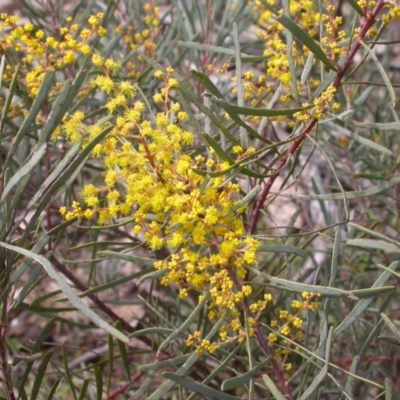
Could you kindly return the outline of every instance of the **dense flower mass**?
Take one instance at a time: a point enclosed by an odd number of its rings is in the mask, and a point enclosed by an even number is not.
[[[100,23],[104,16],[101,12],[96,15],[91,16],[88,20],[89,27],[81,30],[78,24],[74,23],[71,17],[67,18],[64,27],[60,28],[56,35],[49,35],[41,29],[37,29],[32,23],[26,23],[22,26],[18,25],[19,16],[9,16],[6,14],[0,14],[0,30],[5,30],[8,32],[2,45],[5,50],[9,49],[19,53],[23,53],[22,62],[30,68],[26,75],[26,84],[30,96],[34,97],[37,93],[46,71],[50,69],[62,69],[74,63],[79,54],[86,55],[90,54],[92,50],[90,44],[91,38],[96,35],[103,36],[106,34],[106,30]],[[12,74],[11,64],[6,67],[6,78],[10,78]]]
[[[109,98],[106,106],[115,122],[105,140],[96,146],[92,152],[92,157],[101,159],[104,165],[104,185],[100,187],[90,184],[83,187],[81,194],[84,206],[74,202],[70,210],[63,206],[60,211],[66,219],[77,218],[90,219],[96,216],[99,224],[105,224],[117,216],[131,216],[134,224],[133,233],[143,240],[152,251],[165,247],[170,249],[171,256],[154,264],[155,269],[165,272],[161,280],[162,285],[175,285],[179,287],[179,296],[184,300],[192,290],[198,293],[209,293],[208,310],[208,319],[213,322],[227,312],[226,322],[220,329],[221,343],[234,340],[243,341],[246,336],[246,328],[240,318],[243,302],[247,302],[254,316],[248,319],[250,334],[254,334],[253,326],[272,300],[271,294],[265,294],[262,300],[248,301],[253,292],[253,285],[239,283],[246,279],[247,271],[246,266],[256,265],[260,241],[246,234],[243,214],[248,206],[242,203],[241,186],[228,178],[230,174],[224,173],[232,166],[230,161],[221,161],[212,147],[206,156],[191,151],[195,136],[181,126],[188,117],[181,104],[170,98],[180,83],[173,77],[174,69],[155,70],[154,75],[164,85],[154,96],[154,100],[164,108],[149,120],[145,104],[136,99],[137,90],[127,82],[110,79],[110,68],[118,69],[117,63],[93,56],[93,61],[103,72],[93,78],[92,85],[106,94]],[[82,113],[76,112],[63,120],[62,130],[71,141],[81,140],[85,143],[100,133],[109,123],[89,125],[84,125]],[[316,309],[306,301],[298,304],[295,315],[286,312],[285,319],[275,325],[281,334],[292,339],[300,339],[302,323],[301,314],[304,310]],[[188,336],[187,345],[195,345],[199,354],[205,351],[214,352],[219,346],[202,338],[198,331]],[[237,145],[232,148],[232,162],[239,162],[244,154],[252,154],[254,149],[245,149]],[[270,335],[268,339],[272,344],[278,340],[277,335]]]
[[[106,106],[115,116],[115,125],[105,140],[94,148],[92,156],[103,160],[105,167],[103,187],[97,187],[92,184],[84,186],[82,193],[84,206],[74,203],[71,210],[62,207],[61,212],[67,220],[75,217],[90,219],[97,215],[99,224],[105,224],[118,215],[133,216],[133,233],[143,237],[149,248],[156,250],[166,246],[173,252],[170,258],[155,263],[155,268],[166,272],[160,283],[164,285],[175,284],[180,286],[180,297],[185,298],[191,289],[201,292],[210,291],[209,318],[214,320],[227,310],[238,312],[237,306],[253,292],[249,284],[236,288],[226,269],[231,268],[239,279],[244,279],[246,274],[245,266],[256,264],[259,241],[245,234],[245,225],[241,215],[247,207],[239,205],[241,188],[238,183],[226,182],[227,176],[222,172],[230,167],[229,162],[221,162],[212,149],[207,156],[190,154],[190,147],[194,140],[194,135],[179,125],[188,117],[180,104],[169,99],[171,92],[179,83],[172,77],[173,69],[169,68],[165,71],[156,71],[154,75],[164,82],[164,87],[153,97],[163,105],[164,111],[156,113],[152,122],[145,117],[146,107],[144,103],[135,99],[136,90],[126,82],[115,82],[109,79],[107,70],[93,78],[93,85],[111,96]],[[95,138],[107,124],[87,126],[82,121],[82,113],[76,112],[62,122],[62,130],[71,141]],[[94,56],[94,60],[100,68],[107,64]],[[235,325],[235,331],[244,330],[240,323]],[[217,173],[216,178],[200,172]]]

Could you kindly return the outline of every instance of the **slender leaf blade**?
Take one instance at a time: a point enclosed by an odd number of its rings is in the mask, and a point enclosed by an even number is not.
[[[44,268],[50,277],[56,281],[60,288],[76,308],[80,310],[83,314],[100,328],[104,330],[116,338],[126,343],[129,343],[129,338],[124,334],[109,324],[87,306],[76,294],[73,290],[59,274],[50,262],[42,256],[34,253],[28,250],[4,243],[0,241],[0,246],[15,252],[34,259]]]
[[[223,400],[239,400],[238,397],[233,396],[220,392],[201,383],[194,382],[184,378],[176,374],[170,372],[166,372],[162,374],[166,378],[184,387],[189,390],[194,392],[208,399]]]

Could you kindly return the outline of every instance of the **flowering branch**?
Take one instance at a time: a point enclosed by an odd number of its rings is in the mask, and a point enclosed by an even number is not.
[[[250,234],[254,234],[259,219],[260,213],[273,184],[281,171],[289,159],[302,144],[308,134],[318,122],[318,118],[313,118],[309,124],[305,128],[302,133],[291,145],[289,149],[280,160],[276,169],[278,172],[269,178],[262,191],[259,200],[255,203],[253,211],[252,210],[248,232]],[[369,30],[377,21],[377,16],[384,6],[386,2],[383,0],[379,0],[373,10],[366,17],[361,19],[360,32],[350,49],[342,66],[339,70],[331,86],[335,89],[338,89],[345,74],[353,62],[354,57],[359,49]]]
[[[271,363],[272,369],[275,375],[281,386],[285,392],[288,399],[293,400],[294,398],[283,374],[277,363],[271,346],[265,338],[263,333],[260,328],[260,324],[257,323],[253,326],[255,335],[260,346],[268,357]],[[242,291],[241,285],[237,278],[235,273],[230,266],[228,269],[230,277],[234,283],[235,287],[238,292]],[[256,316],[254,314],[250,309],[246,299],[243,299],[243,305],[247,316],[253,318]]]

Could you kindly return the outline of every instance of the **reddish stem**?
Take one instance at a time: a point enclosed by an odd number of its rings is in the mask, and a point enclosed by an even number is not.
[[[132,376],[128,382],[127,382],[121,387],[108,396],[105,400],[111,400],[117,398],[117,396],[118,396],[123,393],[136,381],[143,375],[143,372],[137,372]]]

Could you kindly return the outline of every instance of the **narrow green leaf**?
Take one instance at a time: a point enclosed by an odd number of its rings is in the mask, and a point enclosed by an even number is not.
[[[380,319],[376,325],[375,323],[375,325],[369,334],[362,346],[360,351],[359,352],[359,356],[361,360],[364,359],[365,355],[366,355],[367,351],[369,351],[371,345],[379,334],[381,330],[384,325],[384,323],[383,319]]]
[[[50,277],[56,281],[60,288],[76,308],[80,310],[83,314],[100,328],[104,330],[118,339],[126,343],[129,343],[129,338],[118,330],[109,324],[87,306],[76,294],[73,290],[59,274],[50,262],[42,256],[34,253],[25,249],[10,245],[6,243],[0,242],[0,246],[15,252],[34,259],[44,268]]]
[[[155,327],[157,328],[148,328],[142,329],[133,333],[129,334],[129,337],[132,338],[141,336],[146,335],[167,335],[171,334],[174,330],[173,329],[163,328]]]
[[[331,267],[329,283],[328,286],[332,287],[335,286],[336,277],[338,269],[338,264],[340,247],[341,243],[341,231],[337,230],[335,234],[334,243],[332,253]]]
[[[351,293],[358,299],[373,297],[375,297],[379,295],[391,292],[395,290],[395,286],[383,286],[381,287],[375,287],[377,288],[372,287],[368,289],[361,289],[353,290]],[[394,272],[387,269],[390,275]]]
[[[113,375],[114,369],[114,341],[112,336],[108,334],[107,337],[107,341],[108,361],[109,359],[108,366],[107,385],[106,390],[107,396],[111,390],[111,386],[114,374]]]
[[[386,252],[386,253],[389,258],[391,262],[398,261],[400,261],[400,252],[397,248],[396,250],[390,250]],[[388,268],[380,264],[377,264],[378,267],[386,271],[387,271],[394,276],[400,279],[400,273],[398,273],[394,271],[389,270]]]
[[[62,353],[64,369],[64,374],[69,386],[70,392],[75,400],[77,400],[76,390],[72,377],[68,364],[68,359],[66,347],[65,343],[62,343]]]
[[[18,64],[13,75],[8,94],[2,111],[0,123],[0,142],[1,144],[2,135],[5,119],[7,116],[15,94],[16,88],[17,90],[19,71],[20,73],[20,65]],[[0,69],[0,88],[1,86],[1,82],[3,74],[5,55],[3,55],[1,60]]]
[[[385,71],[385,69],[381,64],[375,54],[373,50],[362,41],[360,42],[364,48],[369,54],[369,55],[375,63],[380,73],[389,93],[391,101],[392,101],[392,106],[393,110],[395,108],[396,100],[396,96],[390,79],[387,75]]]
[[[23,181],[25,177],[30,175],[35,167],[40,162],[44,155],[46,151],[46,145],[42,145],[35,151],[31,154],[29,158],[19,170],[15,172],[15,173],[8,182],[5,187],[0,198],[0,203],[4,202],[5,199],[9,194],[14,187],[22,181]],[[15,206],[19,205],[16,201]]]
[[[86,70],[82,69],[77,73],[77,74],[73,82],[70,90],[68,96],[65,101],[64,107],[61,107],[60,112],[60,114],[64,115],[67,111],[71,114],[75,109],[81,105],[81,101],[75,102],[78,92],[86,78],[87,74]]]
[[[4,169],[8,168],[11,160],[22,139],[31,128],[35,122],[35,119],[38,113],[42,108],[44,102],[52,86],[53,81],[55,76],[55,70],[48,70],[45,74],[44,78],[37,94],[30,109],[28,114],[25,118],[17,133],[12,147],[8,153],[6,160],[4,163]]]
[[[236,124],[245,129],[252,137],[261,141],[268,144],[272,144],[271,143],[268,139],[266,139],[262,136],[254,129],[243,121],[237,113],[234,113],[229,110],[226,110],[227,113]]]
[[[385,342],[399,346],[400,346],[400,340],[397,339],[392,337],[386,336],[378,336],[377,339],[380,340],[385,341]]]
[[[2,54],[0,61],[0,88],[2,87],[3,79],[4,70],[5,66],[6,58],[5,54]]]
[[[200,383],[188,380],[176,374],[170,372],[166,372],[162,374],[165,378],[177,383],[183,387],[200,395],[207,399],[226,400],[238,400],[240,398],[225,394]]]
[[[311,71],[313,66],[314,57],[315,56],[311,53],[308,57],[301,76],[301,82],[304,84],[306,82]]]
[[[103,380],[102,373],[100,368],[96,366],[95,368],[94,366],[94,373],[96,385],[96,396],[97,400],[102,400],[103,390]]]
[[[314,379],[308,386],[307,388],[302,394],[299,400],[305,400],[309,399],[311,395],[324,380],[328,372],[329,363],[330,355],[330,351],[332,340],[332,336],[333,328],[331,327],[329,331],[328,337],[326,342],[325,357],[324,364],[320,371]]]
[[[336,327],[333,334],[333,338],[335,339],[356,320],[356,319],[369,305],[374,298],[366,298],[368,299],[363,299],[359,301],[341,323],[340,325]],[[384,271],[379,277],[373,285],[372,288],[378,288],[382,287],[391,275],[389,271]],[[394,262],[387,268],[390,270],[394,270],[398,267],[398,262]]]
[[[278,389],[275,384],[269,376],[264,374],[262,377],[265,384],[271,393],[274,399],[277,400],[285,400],[286,398]]]
[[[148,269],[140,270],[139,272],[117,279],[114,280],[92,288],[86,291],[79,294],[79,297],[82,298],[104,291],[108,289],[116,288],[118,286],[127,282],[131,282],[135,279],[139,278],[149,273],[149,271],[153,271],[155,269],[151,268],[146,268]],[[62,301],[65,299],[61,299],[58,301]]]
[[[353,394],[354,387],[355,381],[355,377],[359,366],[360,358],[359,356],[355,356],[352,361],[352,363],[350,369],[345,388],[345,391],[351,395]]]
[[[195,42],[187,41],[177,41],[178,46],[185,47],[193,49],[206,51],[215,53],[224,54],[234,57],[235,55],[235,50],[218,46],[199,43]],[[246,54],[241,52],[240,57],[242,62],[260,62],[271,58],[271,56],[254,56]]]
[[[26,356],[18,355],[17,355],[13,357],[11,365],[14,366],[18,365],[21,362],[34,362],[42,358],[43,357],[43,353],[36,353],[34,354]]]
[[[327,68],[333,71],[337,71],[337,68],[334,63],[330,60],[328,58],[317,42],[309,36],[307,32],[305,31],[291,19],[284,15],[280,15],[277,19],[283,26],[293,33],[294,36],[316,56],[320,61],[324,63]]]
[[[380,314],[386,325],[389,328],[399,341],[400,341],[400,331],[390,319],[383,313]]]
[[[396,288],[392,286],[385,287],[381,286],[374,287],[367,289],[348,291],[332,287],[323,286],[307,284],[284,279],[271,276],[260,271],[258,269],[247,266],[246,268],[253,273],[261,278],[262,278],[262,285],[267,285],[271,283],[282,290],[288,289],[300,293],[307,291],[311,293],[319,293],[325,297],[335,297],[342,298],[347,297],[354,300],[359,300],[359,298],[368,297],[373,297],[379,294],[392,291]],[[386,273],[390,275],[390,271]]]
[[[392,151],[378,143],[366,138],[359,135],[356,131],[347,129],[343,127],[338,124],[329,122],[328,125],[338,132],[348,137],[352,140],[368,148],[382,153],[391,156],[393,155]],[[346,122],[351,120],[345,119]],[[324,124],[323,120],[320,125]]]
[[[261,190],[261,187],[257,184],[245,197],[234,205],[228,212],[224,214],[224,218],[234,213],[241,208],[251,203],[251,202],[257,195]]]
[[[54,395],[61,381],[61,379],[57,379],[52,386],[49,392],[47,398],[46,396],[46,400],[54,400]]]
[[[241,58],[241,62],[244,63],[260,63],[268,60],[272,58],[273,57],[272,55],[258,56],[243,56],[243,52],[240,58]]]
[[[34,343],[33,347],[31,351],[31,356],[35,354],[41,353],[41,350],[43,343],[48,336],[55,323],[55,318],[51,318],[47,324],[42,329],[39,336]],[[32,367],[34,363],[34,359],[30,361],[28,359],[25,369],[21,378],[18,383],[17,388],[20,394],[20,398],[23,397],[22,393],[25,393],[24,388]],[[26,394],[25,397],[26,399]]]
[[[187,330],[195,323],[199,314],[203,311],[206,304],[209,299],[209,293],[207,292],[202,299],[184,322],[180,325],[178,329],[177,329],[162,342],[157,351],[157,358],[165,348],[174,340],[180,335]]]
[[[391,379],[387,378],[385,378],[385,400],[393,400],[393,384]]]
[[[393,156],[393,152],[380,144],[366,138],[360,136],[356,133],[351,134],[351,139],[352,139],[366,147],[370,148],[373,150],[380,152],[389,156]]]
[[[144,372],[149,371],[156,371],[160,369],[163,369],[175,366],[184,364],[190,356],[190,354],[186,354],[184,355],[162,361],[159,361],[154,363],[142,365],[138,366],[137,370],[140,371]]]
[[[138,281],[138,285],[139,285],[146,280],[150,279],[151,280],[158,280],[163,277],[166,273],[166,269],[162,269],[164,270],[158,270],[148,273],[147,273],[141,277]]]
[[[20,278],[30,266],[33,259],[25,258],[15,271],[11,277],[6,287],[6,293],[8,290],[15,282],[17,282]],[[49,237],[45,236],[41,236],[32,248],[33,253],[39,253],[43,250],[44,246],[48,243]],[[30,290],[30,285],[24,284],[23,290]],[[17,297],[21,297],[21,291]],[[15,304],[15,300],[14,298],[13,304]],[[25,287],[28,286],[28,288]]]
[[[307,32],[305,31],[290,18],[285,15],[281,15],[275,19],[280,23],[287,29],[305,46],[322,62],[324,63],[327,68],[333,71],[337,71],[337,68],[334,63],[330,60],[328,58],[317,42],[309,36]]]
[[[35,379],[32,388],[31,393],[30,400],[36,400],[39,394],[39,391],[42,385],[43,378],[45,375],[46,369],[48,364],[50,360],[53,355],[53,351],[50,351],[46,353],[35,374]]]
[[[343,198],[350,199],[357,199],[365,197],[369,197],[373,195],[378,194],[400,183],[400,177],[396,177],[384,183],[370,188],[365,190],[344,192],[345,193],[339,193],[319,195],[295,195],[283,194],[271,192],[271,193],[281,197],[293,199],[306,200],[321,200],[325,201],[338,200],[343,200]]]
[[[360,16],[365,17],[366,17],[365,13],[364,12],[356,0],[347,0],[350,5]]]
[[[245,91],[242,78],[242,65],[240,55],[240,46],[238,29],[236,21],[233,24],[233,36],[235,52],[235,59],[236,79],[237,101],[237,105],[242,108],[245,104]],[[239,124],[239,132],[240,144],[244,149],[248,147],[248,136],[242,124]]]
[[[224,97],[218,89],[208,77],[204,74],[200,72],[191,69],[190,73],[197,78],[200,79],[205,89],[211,94],[220,99],[224,99]]]
[[[66,111],[66,103],[68,107],[71,103],[67,103],[69,95],[72,85],[70,82],[66,82],[64,85],[62,90],[57,97],[52,107],[49,115],[44,126],[40,135],[38,143],[39,145],[43,144],[47,142],[51,133],[55,130],[60,123]]]
[[[148,397],[148,400],[156,400],[163,399],[165,394],[169,392],[176,382],[169,380],[162,384],[152,395]],[[194,364],[198,359],[200,357],[196,353],[192,353],[187,361],[185,362],[183,366],[178,369],[174,375],[181,376],[187,373]],[[226,313],[224,313],[207,335],[205,339],[210,341],[219,330],[221,326],[224,322],[226,317]]]
[[[233,161],[229,156],[220,146],[216,140],[211,137],[211,136],[204,133],[202,136],[203,136],[205,140],[215,152],[221,160],[227,161],[231,163],[233,163]]]
[[[353,125],[358,127],[370,129],[375,129],[381,131],[396,131],[396,132],[400,131],[400,122],[375,123],[367,122],[360,122],[349,119],[345,119],[346,122],[348,122]]]
[[[130,380],[131,376],[129,365],[127,350],[126,351],[125,343],[119,340],[117,340],[117,344],[119,349],[122,361],[127,380],[128,381]],[[121,324],[118,320],[116,327],[117,329],[122,330]]]
[[[236,388],[245,386],[256,374],[260,369],[262,367],[262,363],[256,366],[256,367],[249,371],[241,375],[231,378],[226,379],[222,382],[221,386],[221,390],[224,391],[228,391]]]
[[[230,115],[231,113],[236,114],[251,116],[271,117],[292,115],[298,112],[304,111],[309,109],[313,107],[312,105],[306,107],[290,109],[262,109],[250,107],[241,107],[234,105],[222,100],[214,99],[212,101],[220,106]]]
[[[361,225],[359,225],[353,222],[349,222],[349,227],[353,228],[371,236],[376,238],[381,239],[386,242],[391,243],[400,248],[400,242],[397,241],[383,234],[373,230],[367,228]]]
[[[90,381],[89,379],[84,379],[81,385],[81,389],[79,395],[78,400],[85,400],[87,398],[86,395],[86,394]]]
[[[395,245],[382,240],[370,239],[351,239],[346,241],[346,244],[350,246],[360,247],[363,248],[377,250],[382,250],[386,252],[399,252],[400,254],[400,249],[399,247]]]

